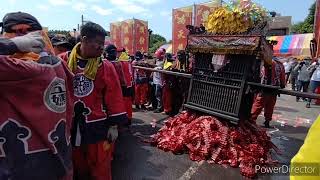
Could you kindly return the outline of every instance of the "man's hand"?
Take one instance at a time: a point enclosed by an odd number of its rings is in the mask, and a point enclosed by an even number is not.
[[[41,35],[41,32],[32,32],[28,34],[27,35],[15,37],[11,39],[10,39],[17,47],[19,51],[24,52],[32,52],[39,53],[44,49],[45,45],[44,41]]]
[[[118,131],[117,126],[110,126],[108,130],[107,136],[109,143],[111,143],[115,142],[116,138],[117,140],[118,135]]]

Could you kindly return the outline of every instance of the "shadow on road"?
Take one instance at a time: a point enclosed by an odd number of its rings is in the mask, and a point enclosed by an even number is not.
[[[292,112],[300,112],[297,110],[292,108],[280,106],[276,106],[275,109],[275,110],[279,111],[290,112],[294,113]]]
[[[163,170],[167,168],[165,165],[157,164],[156,166],[153,162],[149,161],[149,158],[152,154],[150,145],[142,142],[142,138],[135,134],[139,133],[143,136],[147,136],[153,134],[156,129],[150,128],[150,125],[146,127],[148,125],[142,125],[144,121],[138,120],[133,120],[133,131],[129,132],[123,132],[120,134],[116,144],[116,146],[113,163],[112,164],[112,170],[113,179],[120,180],[149,180],[154,179],[162,175]]]

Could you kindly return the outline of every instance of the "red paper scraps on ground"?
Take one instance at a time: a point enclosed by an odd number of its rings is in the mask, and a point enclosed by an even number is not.
[[[232,126],[225,122],[223,122],[212,116],[199,116],[196,114],[185,111],[180,114],[172,118],[168,119],[164,126],[160,129],[158,133],[152,136],[152,144],[165,151],[170,151],[177,154],[180,153],[188,152],[191,160],[198,161],[207,160],[208,163],[215,163],[223,165],[229,165],[232,167],[240,167],[240,171],[243,176],[252,177],[256,176],[255,165],[259,165],[264,166],[275,162],[271,160],[270,150],[275,147],[271,141],[265,130],[255,125],[244,122],[237,126]]]

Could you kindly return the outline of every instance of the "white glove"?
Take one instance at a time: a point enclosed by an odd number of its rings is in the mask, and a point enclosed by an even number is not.
[[[108,140],[110,143],[115,142],[116,138],[117,140],[118,135],[118,131],[117,126],[112,126],[110,127],[109,127],[107,135]]]
[[[31,52],[40,53],[44,49],[45,45],[44,41],[41,35],[41,32],[37,31],[38,32],[32,32],[27,34],[23,36],[18,36],[11,39],[10,40],[14,42],[14,43],[17,47],[19,51],[24,52]]]

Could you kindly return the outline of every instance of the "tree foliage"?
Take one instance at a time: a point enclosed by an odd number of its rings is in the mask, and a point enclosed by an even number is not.
[[[150,39],[150,45],[149,50],[152,54],[153,53],[161,46],[167,43],[166,39],[162,36],[158,34],[151,34]]]
[[[63,30],[50,30],[47,32],[51,35],[57,34],[61,34],[66,36],[69,35],[69,31]]]
[[[311,7],[309,9],[309,13],[305,20],[302,22],[297,23],[292,26],[292,33],[297,34],[308,33],[312,33],[314,28],[314,21],[315,17],[316,3],[313,3]]]

